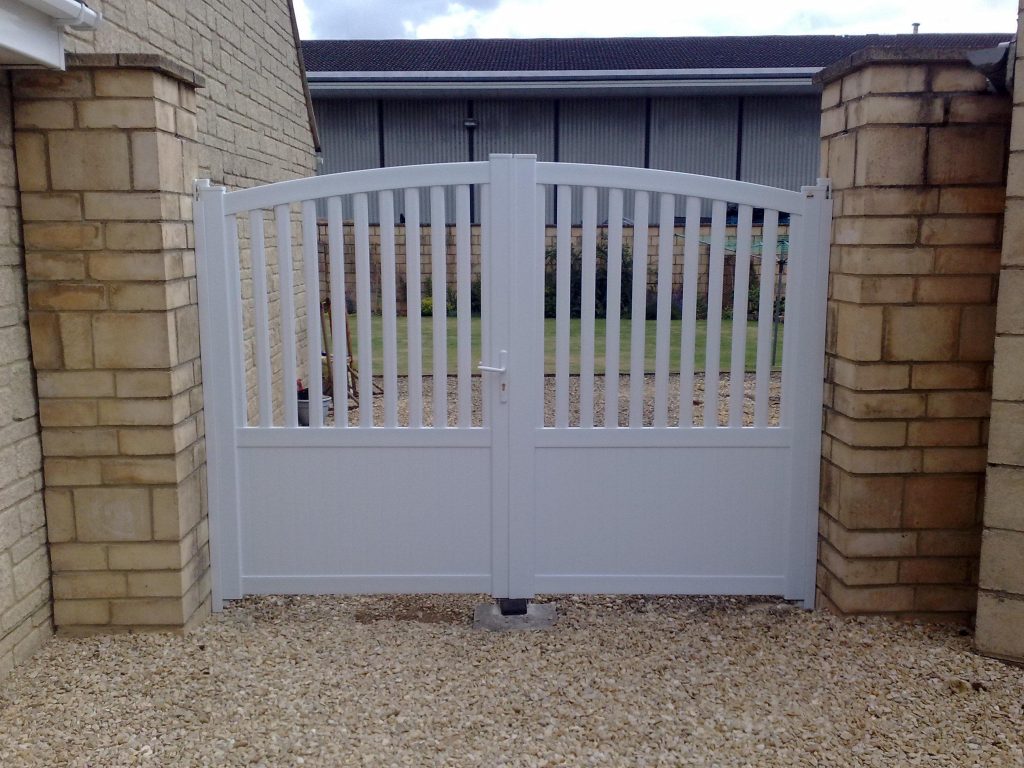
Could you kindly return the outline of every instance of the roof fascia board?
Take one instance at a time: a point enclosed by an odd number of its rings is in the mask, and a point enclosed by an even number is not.
[[[820,91],[809,76],[789,78],[758,78],[659,80],[627,80],[568,82],[470,82],[458,81],[415,83],[389,82],[310,82],[310,89],[314,98],[349,97],[375,98],[380,97],[417,97],[475,95],[517,96],[532,97],[623,95],[637,96],[682,94],[697,95],[752,93],[767,94],[814,94]]]
[[[641,78],[648,79],[722,77],[788,77],[804,75],[810,78],[823,67],[789,67],[785,68],[736,68],[590,70],[535,70],[485,71],[481,70],[455,71],[308,71],[309,80],[354,81],[364,80],[379,81],[412,80],[416,81],[435,80],[504,80],[513,79],[519,81],[531,79],[570,80]]]

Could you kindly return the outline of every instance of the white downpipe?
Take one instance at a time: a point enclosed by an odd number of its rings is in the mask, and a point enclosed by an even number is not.
[[[60,24],[79,30],[92,30],[97,28],[102,21],[102,14],[88,7],[85,3],[78,0],[20,0],[20,2],[54,19]]]

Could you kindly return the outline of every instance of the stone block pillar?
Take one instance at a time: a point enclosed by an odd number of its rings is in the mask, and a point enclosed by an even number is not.
[[[192,246],[192,179],[197,175],[195,92],[200,78],[151,54],[78,56],[68,72],[21,71],[14,78],[15,142],[24,231],[31,341],[37,379],[44,460],[45,505],[53,575],[54,621],[63,632],[114,631],[132,628],[185,627],[209,611],[209,550],[204,498],[204,436],[194,252]]]
[[[1002,262],[997,312],[991,429],[977,619],[976,645],[980,652],[1024,663],[1024,81],[1018,76],[1015,85]],[[1019,73],[1024,52],[1018,48],[1017,68]]]
[[[975,609],[983,479],[985,470],[995,315],[994,301],[999,264],[1010,104],[1007,97],[987,93],[985,79],[955,52],[867,49],[822,72],[822,173],[833,180],[835,199],[828,310],[826,403],[820,525],[819,604],[844,613],[883,613],[968,622]]]

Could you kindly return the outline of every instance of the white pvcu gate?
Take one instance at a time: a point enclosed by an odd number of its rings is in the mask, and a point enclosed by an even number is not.
[[[197,235],[215,603],[252,593],[487,592],[498,598],[527,598],[539,593],[773,594],[813,605],[828,248],[832,209],[827,180],[795,192],[730,180],[645,169],[536,162],[534,155],[492,155],[489,161],[355,171],[230,192],[198,181]],[[316,203],[326,200],[332,306],[353,300],[360,408],[349,415],[340,396],[330,424],[311,406],[309,427],[298,427],[294,389],[297,355],[293,271],[299,261],[305,285],[319,285]],[[789,243],[781,376],[771,368],[775,268],[786,218]],[[473,338],[470,209],[476,191],[482,205],[479,342]],[[307,371],[322,365],[318,295],[305,292]],[[756,319],[746,320],[755,217],[763,248]],[[333,313],[334,382],[347,381],[345,314]],[[734,290],[723,298],[728,217],[735,211]],[[404,253],[419,254],[422,237],[431,246],[429,269],[408,257],[403,275],[395,268],[404,231]],[[707,320],[698,321],[698,260],[708,260]],[[673,243],[683,241],[682,296],[672,297]],[[545,279],[554,304],[553,348],[545,352]],[[428,276],[433,307],[455,310],[450,324],[441,310],[421,319],[422,285]],[[292,216],[300,215],[301,246],[283,248],[267,270],[273,242],[292,243]],[[556,211],[557,243],[545,256],[545,210]],[[379,214],[379,268],[371,258],[371,204]],[[656,274],[651,330],[646,322],[649,271]],[[346,264],[355,263],[355,296],[344,296]],[[446,229],[445,198],[455,199],[455,227]],[[731,311],[731,354],[723,356],[721,341]],[[241,281],[240,232],[252,275]],[[653,375],[645,375],[647,336],[652,336]],[[454,376],[448,377],[448,333],[454,338]],[[342,210],[353,211],[352,236],[346,241]],[[702,207],[711,209],[709,232],[702,243]],[[310,402],[320,400],[321,380],[310,378]],[[253,388],[258,405],[251,420],[245,402]],[[656,233],[655,256],[647,265],[648,236]],[[268,301],[268,282],[276,276],[279,290]],[[407,300],[404,314],[395,309],[399,292]],[[749,333],[755,360],[744,361]],[[450,271],[455,275],[454,297],[446,289]],[[574,201],[583,219],[573,228]],[[725,368],[750,374],[720,377]]]

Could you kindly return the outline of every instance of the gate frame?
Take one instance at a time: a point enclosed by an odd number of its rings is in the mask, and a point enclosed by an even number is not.
[[[225,253],[237,254],[237,232],[227,231],[226,189],[197,179],[195,220],[201,339],[207,416],[208,490],[213,577],[213,609],[220,611],[225,599],[242,595],[240,496],[236,431],[245,424],[241,334],[242,316],[237,258],[225,259]],[[828,179],[818,179],[817,185],[803,187],[800,192],[774,191],[802,199],[802,210],[782,209],[800,217],[800,226],[791,230],[791,252],[807,255],[801,269],[791,269],[786,312],[791,321],[783,352],[783,411],[780,421],[791,426],[789,565],[784,596],[814,606],[820,453],[825,356],[825,315],[832,202]],[[537,162],[534,155],[494,155],[484,163],[438,165],[489,165],[490,180],[484,206],[491,273],[488,294],[493,315],[506,320],[494,323],[486,354],[508,349],[507,385],[514,391],[516,379],[531,383],[542,373],[531,347],[543,343],[542,284],[532,278],[544,258],[544,197],[538,194],[538,168],[568,165]],[[492,595],[516,598],[533,596],[536,487],[533,462],[534,430],[543,411],[543,399],[511,396],[503,409],[489,386],[491,429],[503,418],[508,442],[492,441]],[[277,183],[267,196],[258,189],[243,190],[232,210],[265,206],[287,188],[308,190],[305,201],[334,194],[331,175]],[[428,183],[430,166],[411,166],[410,179],[403,179],[401,168],[350,172],[333,176],[395,178],[397,188]],[[652,176],[685,176],[674,172],[591,166],[595,179],[607,173],[613,185],[623,170]],[[720,198],[738,203],[736,192],[757,186],[733,180],[698,178],[728,193]],[[490,216],[488,212],[507,211],[508,216]]]

